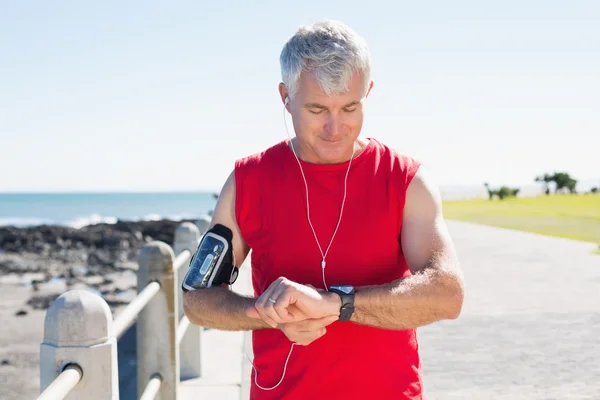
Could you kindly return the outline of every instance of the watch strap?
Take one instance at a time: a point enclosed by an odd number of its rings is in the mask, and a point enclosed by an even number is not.
[[[349,321],[354,311],[354,300],[355,292],[353,288],[349,293],[347,290],[343,290],[340,288],[338,288],[335,286],[330,287],[330,291],[337,293],[341,298],[342,306],[341,304],[340,312],[339,321]]]

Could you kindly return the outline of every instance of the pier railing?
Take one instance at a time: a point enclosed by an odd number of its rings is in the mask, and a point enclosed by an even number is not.
[[[201,373],[201,328],[189,323],[183,312],[181,284],[191,258],[208,226],[208,221],[201,219],[195,224],[187,222],[179,225],[175,233],[173,249],[165,242],[154,241],[147,244],[140,252],[137,276],[137,297],[114,318],[107,303],[102,297],[85,290],[70,290],[59,296],[47,310],[44,327],[44,338],[40,350],[40,385],[41,393],[37,400],[62,399],[66,396],[90,400],[103,399],[119,399],[119,381],[117,351],[117,341],[136,321],[137,367],[137,399],[176,399],[180,377],[197,378]]]

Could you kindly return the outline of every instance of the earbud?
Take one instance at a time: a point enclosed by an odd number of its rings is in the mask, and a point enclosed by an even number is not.
[[[287,105],[289,102],[289,97],[286,97],[284,105]]]

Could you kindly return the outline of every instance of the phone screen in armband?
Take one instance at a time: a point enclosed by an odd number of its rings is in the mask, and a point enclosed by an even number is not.
[[[225,239],[209,232],[203,238],[195,254],[190,262],[189,269],[181,286],[187,290],[210,287],[215,277],[228,250],[228,244]]]

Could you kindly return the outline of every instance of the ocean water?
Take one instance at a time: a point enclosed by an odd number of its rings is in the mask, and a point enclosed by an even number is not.
[[[118,219],[131,221],[142,220],[158,220],[164,218],[175,220],[192,219],[211,214],[217,201],[212,192],[186,192],[184,193],[41,193],[37,194],[29,193],[25,194],[9,193],[0,194],[0,226],[8,225],[21,227],[45,224],[51,224],[69,226],[77,228],[96,223],[116,223]]]
[[[164,218],[175,220],[192,219],[211,214],[217,201],[212,192],[163,192],[161,193],[28,193],[24,194],[10,193],[0,193],[0,226],[10,225],[19,227],[46,224],[64,225],[77,228],[96,223],[114,223],[118,220],[156,220]],[[482,185],[470,185],[458,186],[441,186],[440,190],[443,200],[461,200],[475,198],[487,198],[487,192]],[[542,194],[541,185],[523,185],[519,196],[533,196]]]

